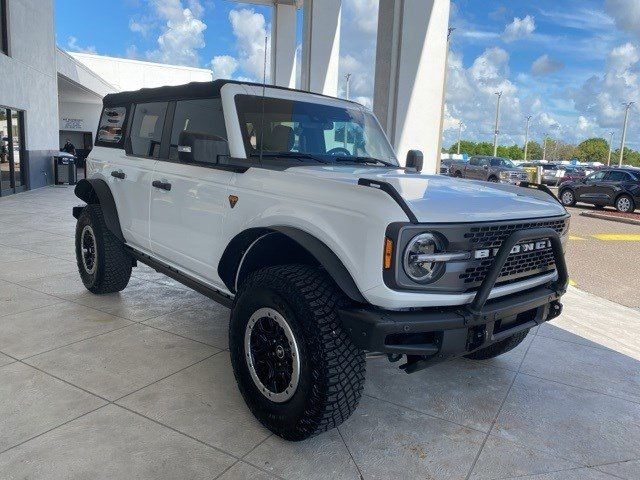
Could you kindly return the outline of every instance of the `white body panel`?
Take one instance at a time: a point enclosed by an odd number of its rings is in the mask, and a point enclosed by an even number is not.
[[[384,180],[396,188],[420,222],[426,224],[479,222],[554,217],[567,214],[564,208],[546,194],[510,186],[407,173],[402,170],[364,166],[309,165],[284,169],[250,168],[242,173],[216,168],[128,157],[122,150],[96,147],[89,158],[89,176],[105,179],[112,189],[126,242],[154,256],[197,279],[228,293],[217,272],[218,264],[225,248],[233,238],[249,228],[283,226],[297,228],[319,239],[331,249],[350,273],[362,295],[373,305],[389,309],[417,307],[462,305],[472,301],[473,293],[449,294],[391,290],[384,283],[382,273],[382,254],[386,228],[393,222],[408,222],[407,214],[389,195],[379,189],[357,185],[360,178]],[[262,94],[262,87],[228,84],[222,88],[222,100],[231,155],[238,158],[246,158],[234,101],[235,94]],[[302,98],[306,101],[354,107],[352,103],[312,94],[266,88],[268,97]],[[549,281],[551,277],[548,275],[494,289],[492,297],[510,294]],[[159,190],[150,186],[154,179],[172,183],[171,191]],[[123,182],[110,176],[111,170],[122,170],[127,176]],[[238,202],[232,209],[228,195],[238,196]]]

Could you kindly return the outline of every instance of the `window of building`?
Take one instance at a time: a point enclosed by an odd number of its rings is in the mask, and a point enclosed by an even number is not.
[[[101,117],[97,141],[101,142],[117,144],[121,142],[123,133],[124,123],[126,116],[126,107],[117,107],[115,108],[106,108],[104,109]]]
[[[8,33],[7,10],[7,4],[6,0],[0,0],[0,52],[4,53],[5,55],[9,55],[8,42]]]
[[[161,144],[165,118],[168,104],[165,102],[155,102],[136,105],[132,123],[130,137],[132,154],[138,156],[154,158],[158,158]]]
[[[23,191],[25,187],[23,163],[24,159],[24,115],[21,111],[0,107],[0,196]]]
[[[221,101],[220,99],[198,99],[194,100],[176,101],[176,105],[172,130],[170,144],[169,156],[170,160],[178,160],[178,147],[180,144],[180,137],[183,132],[197,133],[203,135],[217,137],[226,140],[227,136]]]

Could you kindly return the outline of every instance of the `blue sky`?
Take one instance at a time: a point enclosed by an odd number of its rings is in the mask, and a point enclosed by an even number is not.
[[[622,101],[640,100],[640,2],[636,0],[551,0],[523,1],[453,0],[450,24],[456,28],[452,36],[447,93],[445,144],[455,141],[459,122],[463,122],[464,136],[476,140],[490,141],[495,104],[495,91],[504,91],[501,143],[522,143],[525,117],[532,114],[532,138],[540,140],[545,134],[569,141],[578,141],[593,135],[607,136],[615,130],[618,141],[623,112]],[[213,69],[215,75],[257,79],[261,73],[264,37],[269,31],[271,9],[223,0],[111,0],[103,13],[88,15],[86,0],[56,0],[56,29],[58,45],[63,49],[193,65]],[[341,71],[353,73],[352,92],[362,102],[370,104],[373,90],[377,0],[343,0],[343,18],[341,52]],[[632,112],[630,139],[631,147],[640,148],[640,109]]]

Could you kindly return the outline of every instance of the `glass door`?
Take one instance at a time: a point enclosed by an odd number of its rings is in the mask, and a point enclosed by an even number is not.
[[[24,159],[23,112],[4,108],[0,108],[0,131],[1,135],[0,146],[0,195],[4,195],[24,191],[23,164]]]

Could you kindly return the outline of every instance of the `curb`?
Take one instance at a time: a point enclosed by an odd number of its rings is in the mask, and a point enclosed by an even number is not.
[[[618,217],[595,213],[589,212],[584,212],[580,213],[580,217],[581,216],[606,220],[621,223],[636,225],[640,226],[640,220],[631,219],[622,217]]]

